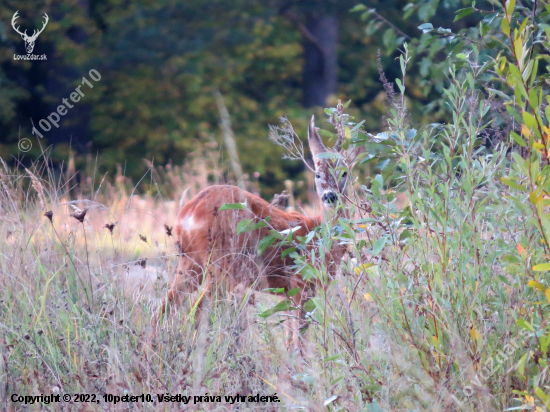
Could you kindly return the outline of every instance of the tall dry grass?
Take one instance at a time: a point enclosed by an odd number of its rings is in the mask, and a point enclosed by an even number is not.
[[[244,290],[234,295],[217,294],[209,303],[208,314],[197,324],[192,314],[197,295],[190,296],[188,304],[164,322],[155,339],[150,340],[152,315],[167,291],[177,265],[171,229],[180,205],[208,185],[223,182],[223,173],[218,169],[215,147],[199,153],[185,166],[152,167],[143,187],[134,186],[119,172],[113,180],[91,176],[78,180],[38,163],[29,169],[10,169],[3,163],[0,169],[1,196],[0,239],[0,395],[2,410],[19,410],[22,406],[10,400],[11,395],[68,394],[84,393],[95,394],[100,403],[39,406],[56,410],[127,410],[129,405],[104,402],[102,395],[152,394],[155,402],[134,405],[139,410],[179,410],[184,404],[159,403],[155,394],[221,395],[277,394],[281,402],[276,404],[239,403],[240,410],[276,410],[302,407],[314,410],[320,408],[339,379],[328,365],[344,363],[337,359],[322,362],[328,352],[333,353],[344,343],[335,334],[319,354],[315,332],[309,333],[303,359],[288,351],[285,342],[286,314],[265,320],[255,316],[279,300],[276,296]],[[338,391],[345,403],[354,404],[359,381],[346,379],[347,395]],[[186,406],[186,410],[230,410],[232,405],[221,402]],[[248,181],[248,190],[257,191],[257,182]],[[322,387],[312,384],[323,381]]]

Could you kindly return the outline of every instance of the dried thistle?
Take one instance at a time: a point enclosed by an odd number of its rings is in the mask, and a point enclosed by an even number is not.
[[[172,232],[173,228],[172,226],[168,226],[167,224],[164,224],[165,229],[167,236],[171,237],[172,236]]]
[[[275,194],[270,204],[271,206],[281,210],[284,210],[287,200],[289,197],[289,193],[285,190],[280,194]]]
[[[71,216],[80,222],[83,223],[84,220],[86,216],[86,214],[88,210],[87,208],[84,209],[75,211]]]
[[[144,259],[140,259],[134,264],[137,265],[138,265],[142,267],[143,268],[147,267],[146,266],[147,258],[142,258]]]
[[[147,241],[147,237],[142,235],[143,234],[139,234],[139,237],[143,242],[148,243]]]
[[[298,160],[302,160],[308,168],[311,168],[305,159],[304,152],[304,148],[302,142],[297,134],[294,130],[292,125],[286,117],[280,117],[281,126],[270,125],[269,138],[272,142],[284,148],[286,153],[283,155],[283,159]]]
[[[112,235],[113,231],[113,230],[116,225],[119,222],[111,222],[113,223],[108,223],[104,225],[104,229],[105,228],[109,230]]]
[[[51,223],[53,223],[52,216],[53,218],[53,213],[50,209],[50,211],[46,211],[43,215],[49,219]]]

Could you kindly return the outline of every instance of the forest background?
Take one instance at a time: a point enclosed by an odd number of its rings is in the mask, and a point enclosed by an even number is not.
[[[353,101],[348,110],[358,119],[365,119],[365,129],[376,134],[384,129],[384,102],[386,94],[378,72],[381,67],[390,82],[401,75],[397,58],[404,41],[408,42],[412,59],[408,74],[406,94],[412,124],[448,121],[441,106],[449,56],[462,50],[464,33],[478,30],[479,16],[470,15],[476,8],[470,8],[461,19],[453,22],[457,8],[471,6],[470,2],[457,0],[373,1],[360,5],[354,0],[257,1],[253,0],[140,1],[118,0],[54,0],[31,2],[2,0],[0,4],[0,156],[15,166],[28,166],[46,151],[52,162],[66,166],[72,152],[79,176],[101,174],[113,177],[117,170],[134,181],[144,176],[152,165],[182,164],[192,152],[200,154],[204,147],[218,147],[221,169],[231,181],[214,92],[219,89],[229,112],[243,171],[252,177],[256,171],[264,198],[283,190],[284,179],[303,179],[304,164],[282,159],[282,152],[268,140],[269,124],[278,124],[280,116],[288,116],[303,139],[308,120],[313,113],[323,118],[322,109],[335,105],[338,99]],[[102,78],[86,94],[49,133],[39,129],[44,138],[32,134],[32,127],[45,118],[79,85],[91,69],[97,70]],[[17,25],[31,33],[42,26],[44,13],[49,15],[48,25],[36,40],[34,54],[46,54],[47,61],[14,61],[14,54],[25,54],[24,42],[10,25],[15,11],[19,11]],[[436,28],[445,25],[436,37],[417,28],[428,20]],[[32,140],[32,149],[22,153],[17,144],[23,137]],[[478,7],[489,13],[493,6],[478,2]]]

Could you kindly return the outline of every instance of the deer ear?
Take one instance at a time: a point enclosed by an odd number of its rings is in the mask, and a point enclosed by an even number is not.
[[[327,152],[328,151],[321,139],[315,127],[314,117],[313,115],[308,129],[308,138],[309,146],[313,156],[315,162],[317,157],[321,153]]]

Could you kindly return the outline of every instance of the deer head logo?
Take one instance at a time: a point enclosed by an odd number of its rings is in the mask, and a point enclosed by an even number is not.
[[[43,31],[47,24],[49,20],[49,16],[45,13],[44,17],[45,21],[44,20],[43,27],[38,31],[34,30],[31,36],[26,35],[26,30],[22,33],[19,29],[20,26],[15,26],[18,15],[18,11],[16,11],[11,21],[13,29],[19,34],[20,34],[23,39],[25,43],[25,47],[28,54],[32,53],[34,48],[35,42],[39,34]]]

